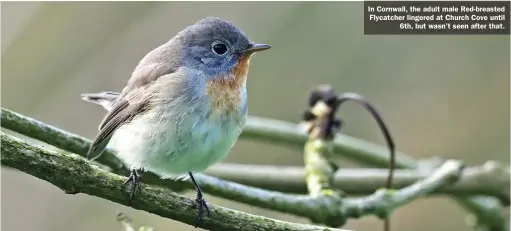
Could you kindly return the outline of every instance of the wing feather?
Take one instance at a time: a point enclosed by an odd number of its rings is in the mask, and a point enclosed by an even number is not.
[[[88,159],[95,159],[100,156],[103,152],[115,131],[120,127],[133,119],[137,115],[144,112],[151,99],[147,91],[153,90],[151,86],[159,77],[170,74],[176,70],[176,69],[160,63],[153,63],[141,66],[138,66],[135,70],[127,85],[119,96],[112,108],[102,120],[99,126],[99,132],[92,142],[92,143],[87,154]]]
[[[175,49],[170,49],[169,44],[163,44],[150,52],[139,62],[126,86],[118,97],[115,103],[99,125],[99,132],[93,141],[87,155],[88,159],[94,159],[100,156],[103,152],[115,131],[120,127],[130,121],[136,116],[144,112],[151,99],[149,91],[159,90],[151,87],[153,83],[159,80],[161,76],[169,75],[176,72],[181,65],[181,60],[179,55]]]
[[[132,120],[135,116],[140,114],[144,112],[145,108],[148,104],[150,99],[147,97],[144,98],[142,94],[138,93],[141,89],[141,88],[133,90],[132,94],[125,95],[128,96],[118,101],[112,110],[109,112],[107,114],[101,123],[99,132],[93,141],[88,152],[87,157],[90,159],[94,159],[98,157],[102,154],[114,132],[121,126],[126,123]]]

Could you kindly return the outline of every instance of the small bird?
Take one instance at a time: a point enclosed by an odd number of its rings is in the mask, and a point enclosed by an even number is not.
[[[139,171],[148,171],[158,175],[164,179],[191,179],[197,190],[196,202],[198,206],[197,222],[201,221],[204,209],[209,213],[209,209],[203,197],[203,193],[192,174],[200,172],[221,160],[226,156],[237,140],[245,123],[247,114],[247,96],[246,83],[250,59],[253,53],[271,48],[270,45],[250,42],[246,35],[233,24],[218,18],[208,17],[184,29],[167,42],[151,51],[142,59],[134,70],[126,86],[121,93],[107,91],[98,93],[82,94],[82,99],[103,106],[108,112],[99,125],[99,132],[93,140],[87,155],[91,160],[100,156],[107,146],[112,148],[120,160],[132,171],[124,185],[131,182],[132,186],[129,201],[131,202],[135,193],[139,188]]]

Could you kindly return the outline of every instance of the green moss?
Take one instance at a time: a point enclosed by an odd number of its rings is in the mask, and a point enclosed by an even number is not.
[[[1,157],[2,165],[17,169],[46,181],[58,187],[67,193],[72,194],[83,193],[113,201],[121,204],[128,205],[127,193],[120,187],[126,178],[103,170],[97,167],[90,165],[88,161],[77,155],[67,153],[63,151],[51,151],[40,147],[32,146],[16,138],[1,132]],[[182,222],[192,225],[195,225],[196,210],[194,201],[189,198],[182,196],[163,188],[152,186],[148,184],[142,184],[143,193],[128,206]],[[242,229],[247,231],[258,230],[301,230],[305,229],[312,230],[320,230],[324,228],[285,222],[232,210],[209,204],[212,214],[211,218],[205,218],[200,227],[207,229],[234,231]]]

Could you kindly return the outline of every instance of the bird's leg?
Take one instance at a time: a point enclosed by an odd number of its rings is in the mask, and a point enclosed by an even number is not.
[[[196,220],[196,224],[195,227],[202,221],[202,217],[205,208],[207,216],[208,217],[210,216],[210,212],[206,202],[203,197],[203,193],[200,187],[196,182],[191,172],[189,172],[189,175],[192,181],[196,188],[197,194],[195,201],[197,203],[198,207],[198,212]]]
[[[132,204],[131,203],[137,191],[140,193],[140,179],[137,170],[133,169],[132,168],[130,175],[126,181],[124,182],[122,186],[124,187],[129,183],[131,183],[131,186],[129,199],[128,204]]]

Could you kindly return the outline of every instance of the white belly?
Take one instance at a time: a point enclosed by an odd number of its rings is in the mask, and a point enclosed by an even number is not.
[[[117,156],[130,168],[153,172],[163,178],[181,178],[189,172],[200,172],[224,158],[237,140],[245,121],[245,114],[237,117],[222,117],[213,115],[207,120],[195,115],[178,116],[169,114],[165,116],[160,113],[154,113],[150,112],[119,128],[112,137],[110,144],[117,152]]]

